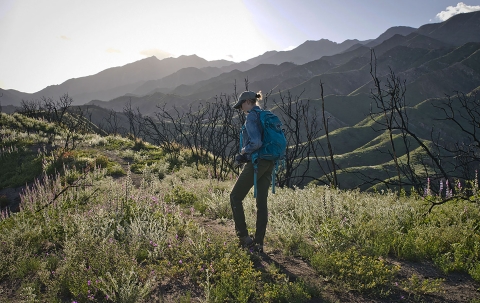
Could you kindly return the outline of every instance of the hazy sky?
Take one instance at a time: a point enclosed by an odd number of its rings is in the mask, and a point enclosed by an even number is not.
[[[59,84],[71,78],[92,75],[110,67],[124,65],[154,55],[160,59],[195,54],[208,60],[225,59],[238,62],[260,55],[269,50],[284,50],[293,48],[308,40],[319,40],[323,38],[340,43],[347,39],[365,40],[375,38],[392,26],[405,26],[418,27],[424,24],[442,21],[457,13],[480,10],[480,0],[468,0],[461,2],[454,0],[247,0],[0,0],[0,88],[17,90],[30,93],[38,91],[49,85]]]

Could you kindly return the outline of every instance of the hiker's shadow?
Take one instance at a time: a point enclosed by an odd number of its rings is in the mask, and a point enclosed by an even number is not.
[[[254,264],[255,268],[256,268],[263,272],[267,272],[266,265],[273,265],[277,268],[284,274],[288,277],[289,282],[294,282],[298,279],[298,275],[294,273],[290,270],[283,264],[272,258],[271,256],[275,256],[275,253],[272,253],[268,254],[264,252],[260,252],[262,253],[252,253],[252,260]]]

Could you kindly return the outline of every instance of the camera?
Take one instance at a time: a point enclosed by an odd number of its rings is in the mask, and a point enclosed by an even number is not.
[[[238,168],[240,166],[244,163],[248,162],[248,161],[247,157],[243,154],[237,154],[235,157],[233,165],[234,168]]]

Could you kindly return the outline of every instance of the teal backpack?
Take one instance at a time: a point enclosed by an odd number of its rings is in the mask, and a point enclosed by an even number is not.
[[[278,170],[279,162],[284,160],[286,156],[287,141],[282,128],[282,124],[278,116],[270,111],[261,109],[253,109],[259,116],[259,120],[263,129],[262,138],[262,147],[253,153],[252,153],[251,158],[254,168],[254,197],[257,197],[257,181],[258,159],[262,159],[275,161],[275,167],[272,173],[272,193],[275,193],[275,176]],[[243,145],[242,140],[243,136],[241,134],[240,139],[240,151]],[[242,133],[245,129],[245,125],[241,129]]]

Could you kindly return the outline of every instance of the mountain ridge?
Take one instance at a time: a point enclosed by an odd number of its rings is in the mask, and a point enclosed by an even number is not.
[[[251,59],[238,63],[225,60],[208,61],[195,55],[168,58],[160,60],[153,56],[121,66],[109,68],[93,75],[70,79],[58,85],[51,85],[33,94],[28,94],[13,90],[0,90],[3,96],[0,100],[4,105],[20,105],[21,100],[33,100],[45,97],[57,98],[67,92],[75,100],[75,104],[84,104],[96,99],[107,101],[126,94],[141,95],[157,92],[178,92],[183,95],[198,90],[190,85],[212,82],[202,82],[209,79],[231,79],[230,85],[231,89],[235,79],[239,85],[248,77],[249,81],[262,83],[264,90],[277,89],[287,89],[293,85],[299,85],[315,75],[330,71],[337,73],[348,72],[352,69],[361,69],[365,67],[370,56],[370,50],[373,46],[377,57],[402,44],[412,49],[426,49],[435,50],[452,47],[462,39],[471,42],[479,42],[480,36],[476,30],[480,25],[480,12],[458,14],[444,22],[423,25],[417,29],[405,26],[391,27],[375,39],[366,41],[348,40],[338,43],[323,39],[316,41],[309,40],[290,51],[270,51]],[[278,65],[287,62],[293,63],[290,69],[274,68],[270,75],[266,68],[261,80],[255,68],[263,64],[271,64]],[[219,93],[226,93],[227,85],[218,85],[219,91],[211,94],[210,98]],[[252,89],[262,88],[253,84]],[[415,67],[416,63],[407,63]],[[205,93],[210,89],[202,89]],[[206,95],[199,94],[203,99]],[[275,78],[278,82],[274,83]]]

